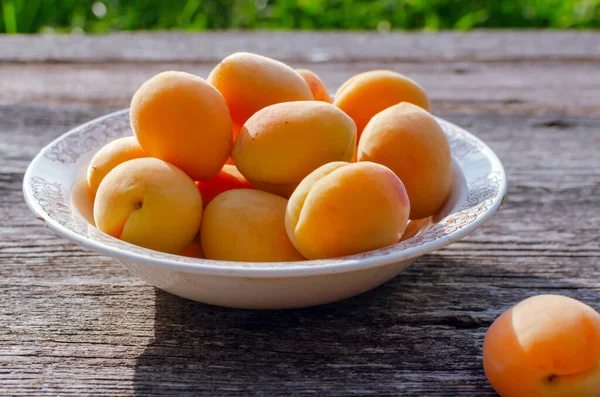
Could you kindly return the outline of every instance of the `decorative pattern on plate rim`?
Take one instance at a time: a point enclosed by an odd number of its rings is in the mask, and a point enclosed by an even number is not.
[[[478,216],[486,211],[492,204],[500,191],[500,185],[501,181],[499,172],[493,172],[485,176],[479,178],[469,186],[469,195],[460,210],[447,217],[441,222],[434,225],[425,232],[394,246],[394,249],[402,250],[419,246],[436,240],[449,235],[463,228],[476,220]]]
[[[131,131],[128,112],[122,112],[111,117],[107,117],[97,122],[92,122],[82,125],[73,132],[49,147],[44,153],[44,157],[52,161],[64,164],[73,164],[84,154],[109,142],[115,139],[126,135],[130,135]]]
[[[443,119],[436,118],[436,119],[447,137],[450,145],[452,156],[455,159],[460,161],[470,154],[477,152],[483,149],[482,144],[469,134],[467,134],[461,129]]]
[[[65,197],[67,192],[64,192],[61,184],[56,182],[49,182],[39,176],[35,176],[31,178],[31,185],[33,196],[48,218],[50,218],[54,220],[64,227],[82,236],[87,236],[88,227],[92,227],[89,223],[72,211]]]
[[[46,213],[48,217],[56,221],[61,225],[70,229],[71,229],[71,223],[72,213],[65,201],[61,184],[48,182],[43,178],[39,176],[35,176],[31,178],[31,185],[33,196],[42,210]]]

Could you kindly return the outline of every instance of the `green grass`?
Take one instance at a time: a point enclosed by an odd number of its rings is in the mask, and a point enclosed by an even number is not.
[[[477,28],[600,28],[600,0],[357,0],[145,0],[0,0],[0,32],[10,33],[63,32],[82,32],[101,33],[123,30],[165,30],[172,29],[196,31],[220,29],[272,29],[331,30],[335,29],[354,30],[424,29],[433,30],[449,29],[466,30]]]

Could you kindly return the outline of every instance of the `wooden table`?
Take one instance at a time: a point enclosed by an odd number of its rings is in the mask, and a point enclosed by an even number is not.
[[[481,366],[482,342],[488,326],[503,311],[524,298],[541,293],[565,294],[600,309],[600,33],[480,31],[469,33],[415,34],[242,32],[201,34],[163,33],[118,34],[106,36],[0,36],[0,273],[2,288],[0,303],[0,395],[265,395],[315,395],[492,396]],[[508,174],[509,194],[498,214],[482,228],[464,240],[423,258],[394,280],[373,291],[339,303],[309,309],[268,312],[223,309],[181,299],[144,284],[111,259],[73,245],[46,229],[26,208],[20,186],[26,166],[42,146],[77,124],[127,105],[132,94],[145,79],[165,69],[179,69],[205,76],[221,57],[238,50],[258,52],[318,72],[332,90],[358,71],[380,68],[398,70],[420,81],[431,95],[435,112],[469,129],[489,143],[503,161]]]

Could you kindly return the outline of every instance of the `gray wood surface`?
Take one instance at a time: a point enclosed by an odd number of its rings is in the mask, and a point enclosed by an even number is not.
[[[481,344],[488,326],[501,312],[528,296],[545,292],[569,295],[600,309],[600,34],[588,32],[478,32],[470,33],[417,34],[217,33],[202,35],[167,33],[80,37],[0,36],[0,284],[0,395],[31,396],[70,395],[100,396],[131,395],[320,395],[495,396],[482,371]],[[52,234],[28,211],[20,191],[24,170],[40,148],[75,125],[125,105],[141,81],[164,69],[183,69],[205,75],[221,55],[241,49],[265,53],[317,71],[332,89],[355,72],[375,68],[399,70],[423,82],[433,98],[435,112],[469,129],[489,143],[503,161],[509,178],[509,193],[499,213],[475,234],[438,252],[425,256],[394,280],[373,291],[339,303],[302,310],[264,312],[223,309],[181,299],[148,286],[108,258],[83,249]]]
[[[286,62],[301,61],[316,63],[342,63],[371,61],[388,62],[406,61],[417,62],[473,60],[478,61],[494,61],[585,60],[596,61],[600,59],[600,32],[540,31],[482,31],[473,32],[413,33],[392,33],[292,32],[278,31],[256,32],[209,32],[201,34],[174,32],[157,34],[144,32],[89,36],[74,36],[56,35],[40,36],[33,40],[28,36],[5,36],[0,38],[1,58],[8,61],[21,62],[39,61],[54,62],[130,62],[185,61],[216,62],[235,51],[251,51],[274,57]]]

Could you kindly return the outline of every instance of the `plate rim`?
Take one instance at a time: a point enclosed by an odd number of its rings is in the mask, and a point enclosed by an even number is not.
[[[189,258],[171,254],[159,253],[160,257],[135,252],[106,244],[81,235],[60,224],[57,220],[48,215],[34,198],[32,188],[33,173],[48,150],[80,130],[103,121],[129,112],[128,107],[93,119],[62,134],[40,150],[28,166],[23,179],[23,192],[27,205],[33,213],[58,235],[95,252],[106,255],[118,260],[131,261],[184,272],[211,275],[248,277],[300,277],[357,271],[415,259],[426,254],[443,248],[463,238],[478,228],[494,214],[503,202],[507,188],[506,174],[503,165],[494,151],[482,140],[465,129],[440,117],[434,116],[438,120],[450,126],[474,141],[491,164],[492,170],[498,173],[498,191],[489,204],[473,221],[443,237],[425,242],[417,246],[391,252],[378,252],[395,246],[400,243],[374,251],[370,256],[359,258],[363,253],[344,257],[321,260],[310,260],[291,262],[244,262],[220,261],[197,258]],[[158,251],[142,248],[150,253]],[[125,245],[129,244],[116,239]],[[68,192],[73,188],[69,185]]]

